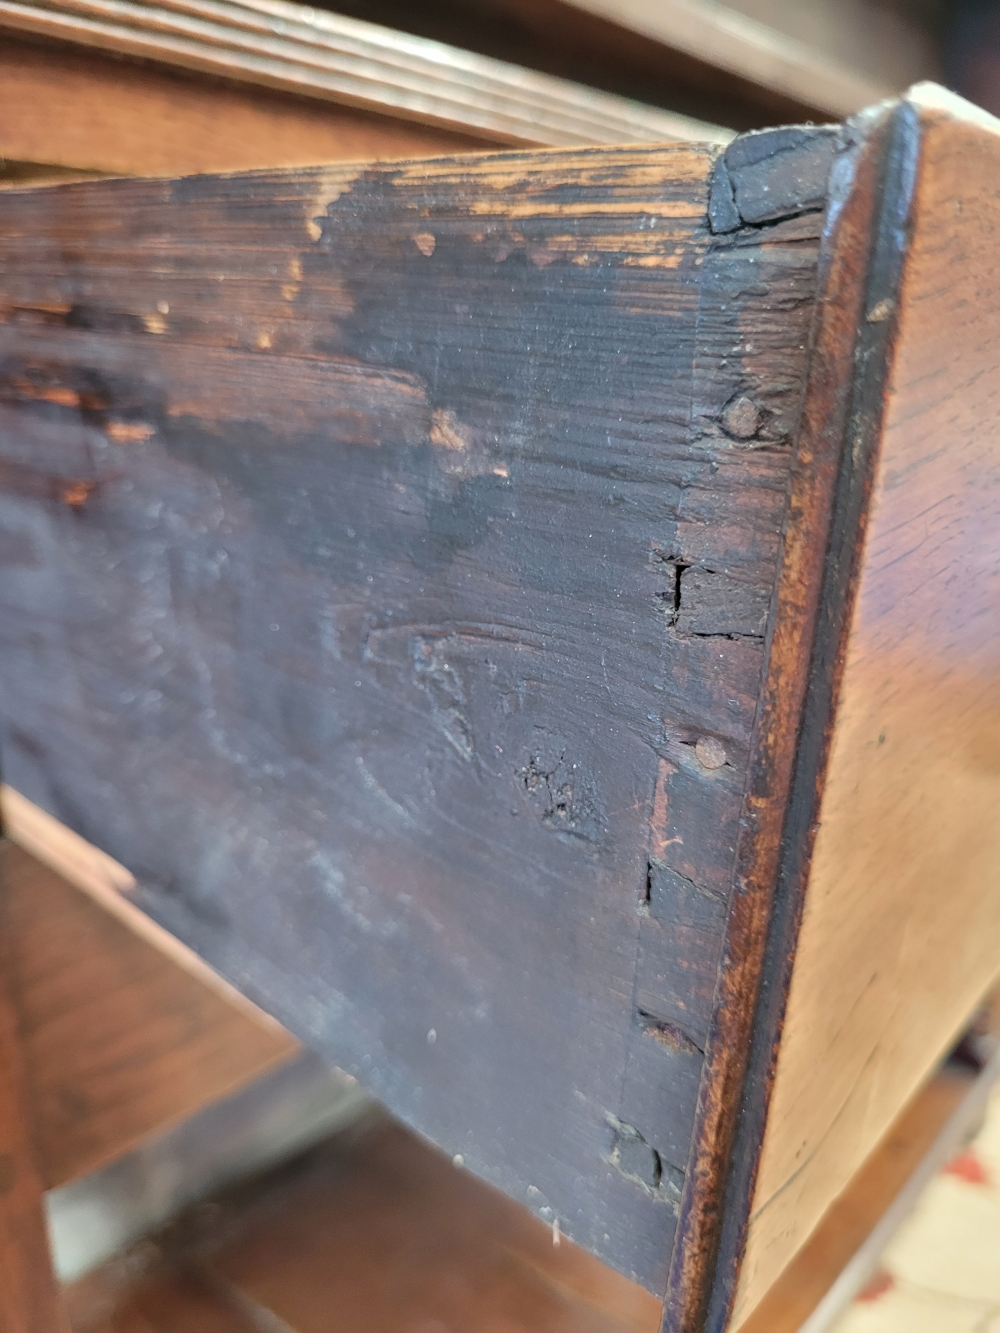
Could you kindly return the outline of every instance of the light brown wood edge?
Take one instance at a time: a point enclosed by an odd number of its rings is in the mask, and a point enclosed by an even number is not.
[[[671,140],[726,142],[733,135],[724,129],[543,74],[361,21],[279,0],[163,0],[157,5],[124,0],[55,0],[37,4],[0,0],[0,27],[319,98],[476,133],[511,145],[556,146]]]
[[[896,94],[899,90],[862,75],[804,43],[727,6],[698,0],[571,0],[575,8],[610,21],[732,76],[742,85],[763,90],[815,109],[837,121]]]
[[[281,1025],[225,980],[196,954],[124,896],[136,887],[136,880],[128,870],[8,785],[0,783],[0,819],[3,834],[89,896],[103,908],[193,977],[216,992],[232,1006],[242,1011],[258,1025],[283,1032]],[[290,1059],[297,1053],[297,1048],[290,1052]]]
[[[894,326],[891,321],[867,323],[863,314],[898,285],[902,254],[892,245],[901,209],[908,209],[910,181],[904,168],[915,152],[915,118],[905,102],[877,107],[846,130],[854,144],[835,166],[821,251],[817,311],[778,581],[768,629],[766,667],[735,861],[730,915],[665,1306],[663,1333],[722,1333],[728,1322],[739,1273],[759,1162],[818,808],[880,417],[882,381]]]

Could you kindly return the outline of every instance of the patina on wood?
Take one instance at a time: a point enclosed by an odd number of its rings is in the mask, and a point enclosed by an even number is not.
[[[5,780],[133,871],[138,902],[315,1048],[345,1067],[452,1154],[624,1271],[663,1292],[708,1035],[807,351],[821,219],[795,199],[770,225],[713,233],[706,216],[716,149],[678,147],[484,156],[388,167],[302,170],[161,182],[105,182],[8,193],[2,198],[0,383]]]

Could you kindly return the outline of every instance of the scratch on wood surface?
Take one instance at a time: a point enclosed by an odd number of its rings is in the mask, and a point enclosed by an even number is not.
[[[668,837],[669,819],[667,785],[670,778],[677,770],[671,762],[661,756],[659,760],[650,825],[650,854],[654,859],[662,860],[671,845],[683,843],[683,839],[679,837]]]
[[[156,432],[154,427],[145,423],[137,422],[109,422],[105,428],[105,433],[115,443],[121,445],[145,442],[154,436]]]

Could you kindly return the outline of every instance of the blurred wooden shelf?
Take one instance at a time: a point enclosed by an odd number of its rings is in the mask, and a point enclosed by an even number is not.
[[[123,1333],[137,1326],[155,1333],[194,1333],[205,1328],[253,1333],[272,1324],[293,1333],[330,1333],[330,1310],[336,1310],[336,1333],[402,1333],[415,1328],[455,1328],[467,1333],[499,1333],[513,1326],[527,1333],[659,1333],[659,1302],[564,1240],[554,1247],[551,1230],[374,1110],[364,1119],[281,1168],[223,1191],[178,1217],[172,1225],[71,1286],[66,1295],[75,1333]],[[992,1081],[956,1064],[940,1071],[909,1105],[788,1270],[743,1328],[743,1333],[798,1333],[914,1180],[919,1184],[956,1149],[955,1114],[980,1105]]]
[[[63,0],[37,4],[0,0],[0,154],[10,161],[109,173],[147,174],[294,166],[320,162],[400,158],[502,144],[551,145],[693,139],[725,141],[730,134],[714,125],[390,29],[281,0],[174,0],[161,6],[130,0]]]

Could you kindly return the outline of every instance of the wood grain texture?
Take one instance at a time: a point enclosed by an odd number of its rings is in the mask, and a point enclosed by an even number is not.
[[[25,1070],[18,1015],[10,984],[10,927],[8,918],[9,898],[6,879],[0,867],[0,1328],[5,1333],[61,1333],[69,1327],[59,1296],[51,1262],[43,1210],[43,1178],[36,1159],[33,1106]]]
[[[720,5],[700,0],[678,3],[552,0],[425,0],[417,7],[404,0],[336,0],[337,11],[442,41],[741,130],[808,121],[837,120],[864,105],[871,96],[891,96],[919,79],[939,77],[933,17],[861,0],[732,0]]]
[[[296,1055],[299,1047],[287,1034],[263,1027],[198,982],[13,843],[0,844],[0,867],[6,899],[9,986],[21,1033],[22,1055],[40,1173],[46,1189],[63,1184],[116,1158],[152,1134],[161,1131]]]
[[[878,206],[885,119],[877,114],[868,134],[847,127],[833,172],[835,200],[824,217],[815,326],[811,328],[808,387],[796,436],[796,457],[762,683],[736,845],[734,881],[691,1152],[670,1274],[665,1328],[675,1333],[725,1328],[743,1253],[746,1221],[767,1110],[773,1052],[779,1036],[788,961],[794,954],[800,896],[787,860],[809,852],[808,808],[804,827],[797,793],[810,791],[815,776],[802,765],[821,765],[822,745],[802,746],[803,732],[812,727],[822,737],[831,704],[826,672],[815,669],[819,652],[844,615],[845,593],[828,578],[852,566],[836,557],[851,535],[837,499],[853,409],[852,368]],[[738,227],[740,191],[733,192],[727,154],[717,162],[709,213],[714,226]],[[724,220],[717,202],[720,189],[729,198],[731,216]],[[854,505],[856,488],[846,485],[843,493]],[[789,133],[774,131],[780,143]]]
[[[182,175],[196,172],[296,166],[330,161],[371,160],[467,151],[489,144],[487,140],[355,108],[208,77],[199,77],[153,63],[130,62],[101,52],[32,44],[5,33],[0,46],[0,152],[8,159],[86,169],[114,175]]]
[[[833,1201],[809,1239],[742,1326],[743,1333],[797,1333],[857,1254],[928,1155],[934,1151],[936,1141],[974,1082],[973,1072],[946,1069],[935,1076],[904,1110],[841,1195]]]
[[[135,872],[138,903],[243,989],[446,1149],[652,1289],[662,1291],[697,1095],[763,656],[763,613],[773,585],[816,285],[817,214],[720,236],[707,228],[710,150],[676,147],[487,157],[170,182],[109,182],[9,193],[1,201],[5,323],[0,328],[3,431],[5,772],[11,784]]]
[[[51,0],[43,5],[0,0],[0,30],[68,43],[367,110],[486,139],[500,144],[565,145],[686,139],[696,141],[728,139],[727,132],[686,117],[368,23],[282,0],[173,0],[161,6],[127,0]]]
[[[895,348],[875,426],[874,476],[858,588],[843,656],[843,675],[735,1323],[748,1316],[886,1128],[995,981],[1000,957],[1000,852],[996,829],[998,717],[1000,713],[1000,524],[1000,430],[995,406],[1000,305],[990,256],[1000,220],[996,182],[1000,148],[997,122],[933,88],[915,91],[899,113],[909,119],[915,182],[902,287],[867,306],[869,324],[895,320]]]

